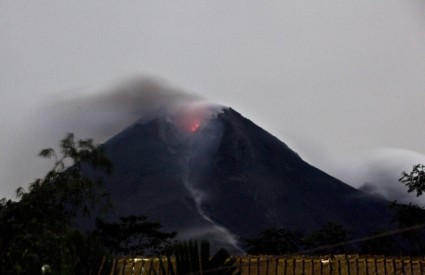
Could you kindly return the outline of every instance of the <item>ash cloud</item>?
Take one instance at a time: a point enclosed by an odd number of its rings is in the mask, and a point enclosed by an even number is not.
[[[25,121],[14,139],[14,146],[2,152],[4,156],[8,156],[6,165],[2,166],[0,172],[2,177],[0,197],[14,198],[16,189],[21,186],[25,186],[36,179],[41,177],[53,166],[50,161],[42,160],[36,156],[42,148],[55,147],[68,131],[74,133],[77,138],[93,138],[95,142],[102,143],[139,119],[153,117],[161,110],[170,110],[190,104],[205,102],[201,97],[175,88],[163,81],[150,77],[134,77],[123,80],[118,84],[104,88],[69,91],[65,98],[53,99],[40,108],[28,112],[32,113]]]
[[[399,181],[403,171],[410,172],[415,164],[425,164],[425,153],[401,148],[384,147],[372,149],[365,149],[337,155],[331,154],[327,148],[320,143],[314,140],[296,136],[287,135],[283,140],[293,149],[306,161],[314,166],[340,180],[352,186],[365,192],[377,195],[391,201],[397,200],[402,203],[409,203],[411,202],[420,206],[425,206],[425,195],[417,197],[415,193],[407,193],[408,188],[401,183]]]
[[[361,168],[364,184],[359,188],[369,192],[379,194],[387,199],[392,201],[396,200],[402,203],[407,203],[411,202],[420,206],[425,206],[425,197],[421,196],[417,197],[415,192],[409,193],[407,192],[408,188],[398,181],[403,171],[410,172],[415,164],[425,163],[425,155],[412,151],[400,149],[392,149],[388,148],[377,150],[372,153],[368,160],[364,164]]]
[[[113,87],[104,89],[103,91],[93,95],[83,96],[55,102],[42,111],[43,115],[50,124],[61,128],[63,132],[73,132],[79,136],[90,137],[99,141],[103,141],[113,136],[139,119],[148,119],[158,114],[158,112],[165,110],[171,110],[188,104],[192,104],[203,100],[200,96],[184,92],[168,85],[164,82],[151,78],[143,77],[145,78],[134,78],[124,81]]]
[[[401,183],[399,181],[403,171],[410,172],[415,164],[425,164],[425,155],[411,150],[391,148],[379,148],[356,158],[348,158],[340,159],[331,166],[328,171],[336,177],[345,182],[365,192],[380,196],[390,201],[396,200],[402,203],[413,203],[419,206],[425,206],[425,197],[421,196],[417,197],[415,192],[407,193],[408,188]]]

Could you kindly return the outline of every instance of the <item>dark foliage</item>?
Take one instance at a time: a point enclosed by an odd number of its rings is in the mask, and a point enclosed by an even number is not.
[[[417,196],[420,196],[425,190],[425,165],[419,164],[415,165],[414,164],[412,171],[409,173],[404,172],[403,171],[402,176],[399,180],[403,184],[408,187],[408,192],[416,192]]]
[[[327,222],[318,230],[313,232],[306,236],[303,240],[304,246],[306,250],[314,254],[335,254],[346,253],[351,249],[344,244],[349,240],[350,233],[341,224],[334,222]]]
[[[402,240],[408,243],[405,249],[405,253],[413,256],[418,255],[423,255],[425,252],[425,209],[415,205],[411,204],[399,204],[395,201],[391,206],[395,213],[394,217],[394,221],[398,223],[398,227],[400,231]]]
[[[281,255],[293,253],[299,250],[302,244],[302,235],[298,232],[294,232],[283,229],[276,228],[272,228],[264,231],[260,233],[259,237],[245,240],[245,245],[247,253],[253,255]]]
[[[0,211],[0,274],[32,274],[39,273],[41,266],[48,264],[54,273],[68,274],[87,273],[91,267],[89,266],[100,254],[100,247],[95,245],[96,241],[80,233],[72,227],[77,215],[90,215],[94,206],[105,209],[109,208],[108,197],[103,188],[101,179],[92,180],[83,176],[80,172],[81,166],[86,163],[92,166],[110,172],[111,164],[100,149],[93,144],[92,140],[80,140],[76,142],[72,134],[68,134],[61,142],[61,156],[57,155],[53,149],[45,149],[40,152],[40,156],[55,159],[54,166],[43,179],[38,179],[29,185],[28,191],[21,187],[17,190],[18,201],[2,199]]]
[[[176,235],[176,232],[169,233],[160,231],[161,227],[160,223],[148,221],[147,216],[129,216],[125,217],[121,217],[119,223],[108,223],[98,219],[96,222],[96,229],[94,234],[113,255],[123,255],[127,256],[134,255],[156,255],[161,254],[173,244],[173,240]]]
[[[147,221],[147,217],[139,216],[133,216],[122,218],[119,224],[110,224],[99,221],[97,230],[91,234],[82,233],[76,229],[75,224],[78,217],[85,216],[91,217],[95,213],[101,214],[111,209],[110,197],[103,187],[102,178],[88,178],[80,170],[85,166],[103,170],[108,174],[111,170],[111,164],[104,154],[101,148],[93,144],[92,139],[75,141],[73,134],[68,134],[60,143],[60,156],[52,149],[45,149],[40,152],[40,157],[54,158],[54,166],[43,179],[38,179],[29,185],[28,189],[20,187],[17,191],[18,201],[9,200],[4,198],[0,200],[0,274],[39,274],[42,267],[54,274],[91,274],[97,271],[102,257],[111,255],[109,251],[127,254],[131,253],[158,252],[168,244],[176,233],[166,233],[159,231],[161,226],[157,223]],[[113,240],[115,247],[110,246]]]
[[[93,144],[92,140],[82,140],[75,142],[73,134],[68,134],[61,142],[61,157],[52,149],[41,150],[40,156],[55,159],[54,166],[43,179],[38,179],[29,185],[28,191],[21,187],[17,191],[18,201],[2,199],[0,211],[0,274],[31,274],[38,273],[42,265],[48,264],[54,273],[68,274],[87,273],[90,268],[87,263],[92,261],[98,256],[101,249],[95,245],[96,241],[90,237],[84,236],[72,227],[74,221],[77,215],[90,215],[94,205],[105,209],[109,207],[108,200],[108,195],[104,192],[101,179],[92,180],[83,176],[79,171],[84,162],[96,168],[105,169],[108,173],[111,167],[110,163],[99,148]]]
[[[310,233],[304,236],[298,232],[294,232],[283,229],[271,228],[260,233],[259,237],[249,239],[245,241],[246,249],[249,254],[260,255],[279,255],[296,253],[311,254],[336,254],[354,252],[356,247],[347,245],[351,233],[340,224],[335,222],[327,222],[317,230]]]
[[[393,235],[389,235],[385,230],[381,230],[372,233],[370,238],[364,241],[360,242],[360,248],[361,254],[370,255],[398,255],[400,252],[397,242]]]

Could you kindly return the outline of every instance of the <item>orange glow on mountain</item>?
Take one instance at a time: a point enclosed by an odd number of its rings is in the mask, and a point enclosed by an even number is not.
[[[191,134],[197,132],[200,128],[205,120],[207,120],[210,115],[207,108],[202,105],[189,105],[179,109],[171,116],[171,120],[182,130],[186,132]]]
[[[197,131],[200,126],[201,125],[197,122],[194,122],[190,127],[190,131],[193,132]]]

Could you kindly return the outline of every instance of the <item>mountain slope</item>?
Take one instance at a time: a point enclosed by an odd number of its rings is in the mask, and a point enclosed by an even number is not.
[[[107,189],[111,192],[116,211],[115,217],[133,214],[144,214],[164,225],[165,229],[179,231],[179,238],[207,238],[215,244],[237,252],[241,250],[237,239],[250,237],[267,228],[282,227],[291,230],[308,231],[316,229],[328,221],[337,221],[352,231],[361,235],[377,229],[388,227],[391,216],[386,201],[368,195],[343,183],[305,162],[285,144],[230,108],[224,108],[220,111],[198,119],[197,114],[181,116],[158,115],[155,119],[134,124],[104,144],[105,149],[114,166],[113,176],[106,180]]]
[[[238,228],[255,233],[258,229],[258,224],[272,226],[281,226],[289,229],[308,230],[318,227],[328,220],[337,221],[357,232],[362,232],[387,224],[390,218],[387,202],[383,200],[367,195],[334,178],[305,162],[282,142],[243,117],[235,111],[228,109],[218,118],[223,121],[225,130],[218,150],[214,160],[215,170],[214,176],[209,180],[205,178],[207,186],[216,186],[213,191],[217,202],[210,202],[215,206],[211,211],[213,216],[217,215],[224,224],[228,224],[238,230]],[[238,226],[234,217],[224,209],[228,207],[225,201],[235,201],[231,196],[237,192],[239,197],[237,205],[244,205],[238,217]],[[235,191],[229,192],[222,192],[228,188]]]

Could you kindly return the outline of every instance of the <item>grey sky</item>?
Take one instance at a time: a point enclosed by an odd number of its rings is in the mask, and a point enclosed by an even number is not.
[[[369,0],[346,1],[342,0],[322,1],[295,0],[291,1],[111,1],[3,1],[0,5],[0,126],[2,133],[0,144],[0,195],[12,196],[16,187],[40,176],[46,164],[33,157],[41,148],[55,144],[65,130],[51,117],[65,114],[55,111],[49,114],[50,106],[61,106],[56,102],[67,102],[110,91],[110,85],[127,77],[137,75],[159,78],[175,89],[197,94],[213,102],[231,106],[284,141],[310,163],[356,186],[361,185],[370,173],[364,166],[384,156],[391,159],[401,167],[412,166],[406,159],[425,160],[425,5],[423,1]]]

